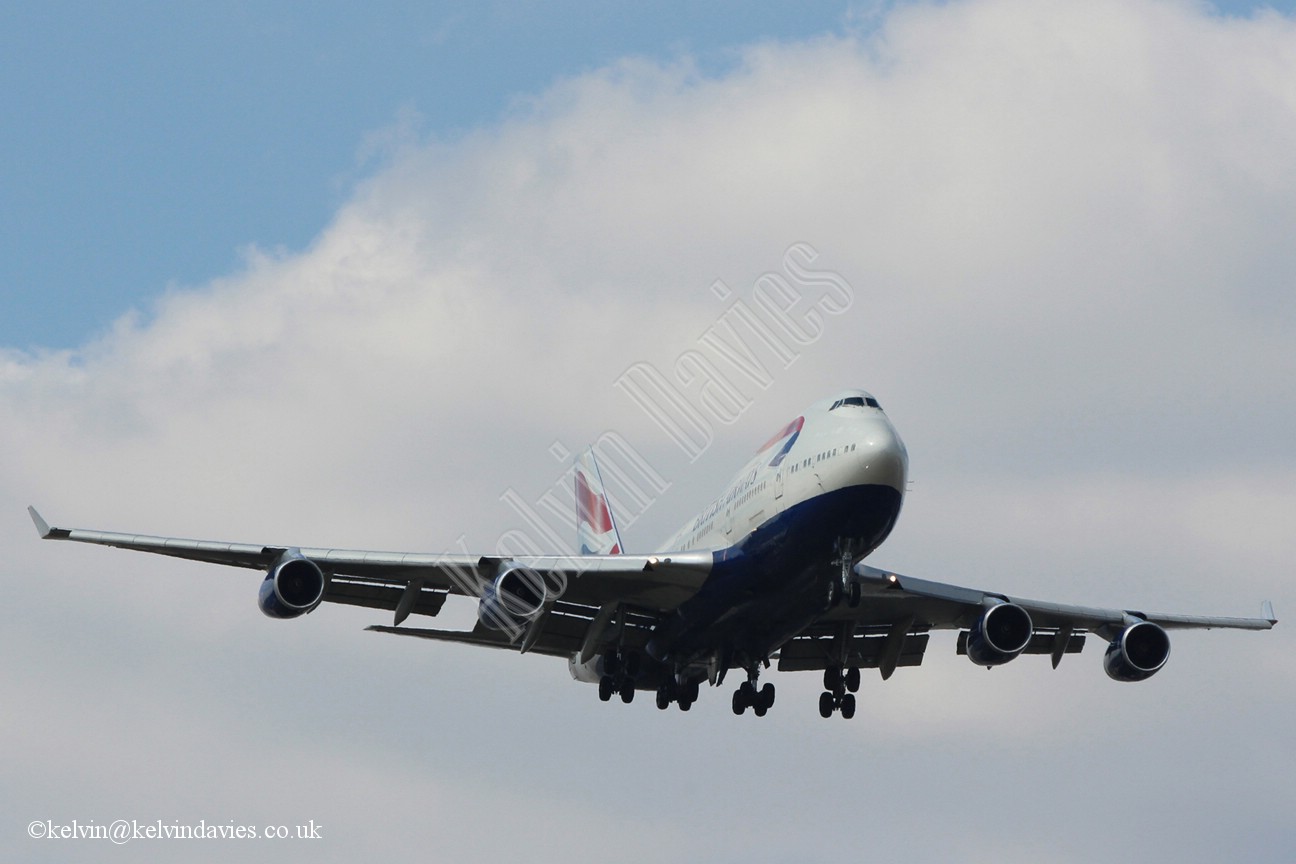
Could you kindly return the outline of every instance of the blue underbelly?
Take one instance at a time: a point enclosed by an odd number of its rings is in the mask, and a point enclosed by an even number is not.
[[[716,552],[712,572],[696,596],[681,606],[655,633],[648,651],[659,659],[685,662],[713,653],[763,659],[826,611],[832,587],[840,580],[838,540],[851,539],[857,558],[872,551],[888,536],[899,514],[902,497],[893,487],[872,485],[847,487],[798,503],[764,523],[733,546]]]

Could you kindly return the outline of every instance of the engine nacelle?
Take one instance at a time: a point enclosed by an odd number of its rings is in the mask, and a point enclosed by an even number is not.
[[[271,567],[259,590],[258,603],[262,612],[270,617],[285,619],[297,617],[313,610],[322,600],[326,584],[324,573],[314,562],[306,558],[297,550],[289,550]]]
[[[484,589],[479,605],[478,617],[484,626],[496,630],[510,630],[528,622],[543,609],[549,597],[549,590],[542,576],[536,571],[508,561],[501,568],[500,575]]]
[[[1127,627],[1109,644],[1104,657],[1104,668],[1108,676],[1116,681],[1133,682],[1145,680],[1162,668],[1168,659],[1170,644],[1168,635],[1162,627],[1147,621],[1141,621]]]
[[[1028,645],[1033,634],[1033,623],[1027,611],[1018,605],[1007,603],[1000,603],[989,608],[971,628],[966,643],[966,653],[970,660],[977,665],[989,667],[1004,664],[1017,657]]]
[[[595,655],[585,662],[581,663],[579,652],[570,656],[568,661],[569,671],[573,679],[579,682],[597,684],[607,672],[602,655]]]

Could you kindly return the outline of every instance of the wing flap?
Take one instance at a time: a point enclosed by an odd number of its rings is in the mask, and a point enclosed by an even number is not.
[[[1021,654],[1039,655],[1046,654],[1059,656],[1063,654],[1073,654],[1082,652],[1086,637],[1084,633],[1071,632],[1060,652],[1057,650],[1060,638],[1059,631],[1049,632],[1036,631],[1027,644],[1026,648],[1022,650]],[[966,647],[968,635],[967,630],[958,634],[956,651],[957,655],[966,655],[967,651]]]
[[[392,626],[371,626],[365,629],[370,631],[463,644],[520,651],[520,640],[508,632],[490,629],[479,624],[470,631],[460,631]],[[578,653],[590,619],[564,614],[555,614],[551,612],[543,623],[543,628],[540,634],[528,648],[528,652],[551,656],[569,657]]]
[[[841,644],[835,635],[798,635],[779,649],[778,671],[804,671],[823,670],[831,666],[854,667],[873,669],[882,666],[888,639],[886,635],[857,635],[850,638],[843,662],[839,662]],[[928,633],[910,633],[905,636],[895,663],[896,667],[920,666],[930,637]]]
[[[604,630],[605,621],[599,621],[608,616],[608,610],[560,601],[552,605],[542,617],[534,619],[539,631],[532,633],[530,627],[521,627],[512,631],[492,629],[478,622],[471,631],[462,631],[394,626],[369,626],[367,630],[434,640],[497,648],[569,658],[581,656],[587,646],[597,650],[604,645],[604,637],[614,638],[624,647],[643,647],[660,618],[657,614],[647,610],[618,605],[611,614],[616,626]]]
[[[324,601],[375,609],[394,610],[400,608],[406,589],[397,585],[356,580],[335,577],[330,580],[324,596]],[[415,614],[435,616],[441,611],[449,594],[446,590],[419,588],[406,610],[406,614]]]

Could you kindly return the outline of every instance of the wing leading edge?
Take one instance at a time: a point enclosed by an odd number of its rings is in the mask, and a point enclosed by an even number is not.
[[[608,603],[620,603],[659,612],[670,611],[695,594],[710,571],[713,559],[711,553],[691,552],[659,555],[531,556],[500,557],[453,554],[387,552],[220,542],[91,530],[51,527],[33,507],[28,510],[42,538],[92,544],[248,569],[269,570],[289,552],[315,563],[328,578],[324,600],[398,611],[402,598],[419,594],[440,594],[440,602],[424,600],[422,610],[416,600],[411,611],[434,615],[447,593],[478,597],[506,565],[518,565],[561,587],[562,602],[599,607]]]

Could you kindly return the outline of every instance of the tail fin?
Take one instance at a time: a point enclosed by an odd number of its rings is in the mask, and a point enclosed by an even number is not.
[[[577,459],[575,467],[575,492],[577,523],[577,542],[581,554],[592,555],[621,555],[623,550],[592,448],[587,448]]]

